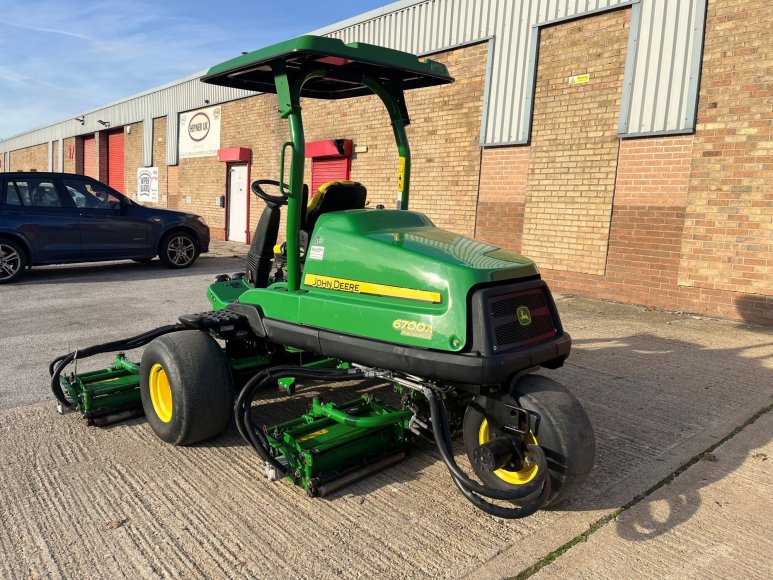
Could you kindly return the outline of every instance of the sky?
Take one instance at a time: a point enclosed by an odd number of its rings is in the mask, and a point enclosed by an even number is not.
[[[288,1],[230,0],[219,2],[199,0],[105,0],[0,0],[0,139],[73,117],[80,113],[198,72],[227,59],[313,30],[388,4],[390,0],[292,0]]]

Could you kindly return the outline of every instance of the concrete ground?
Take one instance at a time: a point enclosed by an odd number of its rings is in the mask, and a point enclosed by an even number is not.
[[[691,467],[672,481],[622,513],[614,520],[589,537],[587,541],[579,543],[536,574],[533,578],[638,578],[773,578],[773,527],[771,485],[773,481],[773,413],[768,412],[717,449],[704,455]]]
[[[770,577],[771,527],[771,412],[730,436],[773,402],[773,329],[570,297],[557,301],[564,324],[576,343],[564,368],[544,373],[566,384],[581,400],[593,422],[597,440],[597,463],[588,482],[571,501],[521,521],[501,521],[476,511],[454,488],[432,445],[417,446],[406,461],[324,499],[310,499],[287,482],[266,482],[256,456],[232,428],[220,438],[188,448],[174,448],[159,441],[142,418],[103,429],[89,428],[75,413],[59,417],[48,389],[47,362],[75,348],[129,336],[175,320],[178,314],[208,309],[203,293],[213,274],[243,270],[243,246],[214,244],[216,250],[186,271],[168,271],[155,262],[146,265],[123,263],[34,269],[18,284],[2,287],[0,410],[0,577],[362,577],[510,577],[535,573],[542,577]],[[304,408],[313,394],[322,391],[328,400],[348,400],[354,392],[383,390],[378,385],[308,386],[289,399],[270,393],[257,410],[272,420]],[[80,370],[105,366],[110,357],[79,363]]]

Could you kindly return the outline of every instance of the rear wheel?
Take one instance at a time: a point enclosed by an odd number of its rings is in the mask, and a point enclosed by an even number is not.
[[[536,443],[544,450],[547,459],[551,485],[551,494],[546,505],[555,505],[568,497],[583,483],[593,466],[595,455],[595,440],[591,424],[579,401],[562,385],[546,377],[538,375],[527,375],[520,378],[510,393],[499,392],[487,397],[481,396],[475,398],[466,411],[463,426],[465,446],[474,471],[484,484],[500,489],[509,489],[528,483],[537,475],[537,467],[527,463],[507,465],[493,472],[480,469],[473,459],[473,452],[479,446],[493,438],[513,435],[513,430],[506,427],[519,427],[523,444]],[[530,428],[524,423],[518,425],[518,418],[524,418],[518,408],[528,411],[532,419]]]
[[[202,441],[222,433],[227,427],[233,412],[234,396],[233,380],[226,356],[216,341],[202,331],[191,330],[164,335],[151,342],[142,355],[140,391],[143,408],[148,421],[154,431],[162,440],[175,445],[186,445]]]
[[[0,284],[10,283],[18,279],[24,272],[26,265],[26,256],[20,245],[10,240],[0,239]]]
[[[197,241],[193,235],[187,232],[178,231],[167,234],[163,239],[160,247],[159,258],[163,264],[169,268],[176,269],[181,269],[189,267],[195,262],[199,254],[198,245]]]

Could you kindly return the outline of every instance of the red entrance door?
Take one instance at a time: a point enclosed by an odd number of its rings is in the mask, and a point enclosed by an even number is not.
[[[88,176],[98,180],[98,178],[96,163],[96,140],[93,136],[83,138],[83,173]]]
[[[121,193],[125,193],[124,168],[124,133],[122,128],[121,130],[109,133],[108,136],[108,185]]]

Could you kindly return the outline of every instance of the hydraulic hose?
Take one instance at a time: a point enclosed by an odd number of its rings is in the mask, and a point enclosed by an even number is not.
[[[100,354],[134,349],[144,346],[156,338],[165,334],[189,329],[190,328],[180,323],[176,324],[163,326],[130,338],[124,339],[80,349],[54,359],[49,365],[49,373],[51,377],[51,389],[54,396],[63,406],[70,408],[74,406],[72,401],[68,400],[60,384],[60,376],[64,369],[76,359],[86,358]]]
[[[290,365],[275,367],[258,372],[244,385],[235,402],[234,413],[236,426],[240,434],[253,448],[259,456],[263,460],[283,476],[288,475],[288,467],[282,464],[274,457],[262,428],[255,423],[251,411],[252,402],[258,392],[276,383],[278,379],[287,377],[304,378],[319,380],[348,380],[360,378],[365,375],[360,369],[341,370],[337,369],[312,369]]]
[[[527,452],[533,457],[538,469],[537,474],[530,482],[511,490],[500,490],[485,486],[468,477],[456,463],[453,455],[449,422],[445,405],[431,390],[426,395],[430,408],[433,435],[442,458],[448,468],[454,483],[465,497],[480,509],[494,516],[509,519],[522,518],[532,514],[544,505],[549,497],[551,490],[547,467],[547,461],[543,451],[538,445],[527,445]],[[541,492],[536,499],[518,507],[504,507],[484,500],[481,496],[493,499],[516,502],[536,493]]]

